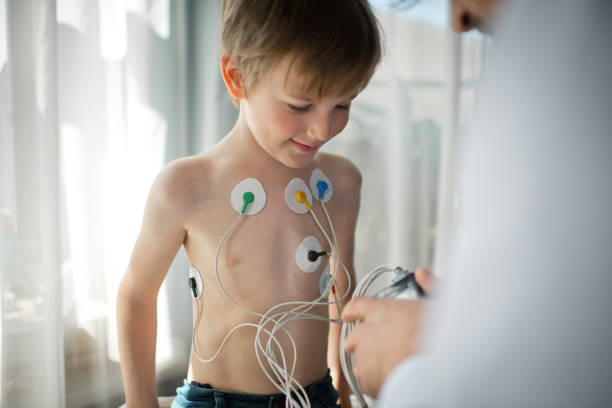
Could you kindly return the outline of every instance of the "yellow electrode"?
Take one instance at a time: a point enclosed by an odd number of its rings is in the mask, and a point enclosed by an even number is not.
[[[303,191],[300,191],[296,192],[296,197],[297,201],[303,203],[309,211],[312,211],[312,209],[309,203],[308,204],[306,193]]]

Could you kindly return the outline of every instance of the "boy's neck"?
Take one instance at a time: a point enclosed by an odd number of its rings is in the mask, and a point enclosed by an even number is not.
[[[225,138],[229,153],[233,159],[254,170],[252,171],[269,173],[276,172],[295,172],[301,170],[288,167],[277,160],[262,148],[253,135],[244,118],[242,113],[240,113],[235,125]]]

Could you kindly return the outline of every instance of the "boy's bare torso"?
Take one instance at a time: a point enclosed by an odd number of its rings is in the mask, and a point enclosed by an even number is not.
[[[219,277],[225,289],[235,302],[252,311],[263,313],[279,303],[291,301],[312,301],[319,297],[319,279],[328,259],[324,259],[317,270],[308,274],[299,269],[295,261],[297,248],[306,236],[315,236],[325,251],[331,248],[310,214],[295,214],[285,202],[285,188],[292,178],[300,177],[308,184],[313,170],[319,168],[329,177],[334,187],[334,196],[326,205],[334,225],[344,211],[356,211],[359,192],[343,194],[343,188],[336,188],[336,180],[350,180],[345,163],[335,156],[319,153],[313,162],[305,168],[293,169],[283,166],[271,168],[244,161],[227,160],[222,143],[205,154],[186,159],[189,163],[184,168],[190,172],[185,187],[191,198],[182,209],[186,235],[184,243],[190,262],[199,270],[203,281],[203,294],[200,300],[200,319],[196,336],[196,346],[201,357],[210,358],[216,353],[227,333],[238,324],[248,322],[258,324],[260,317],[241,311],[222,294],[215,276],[215,253],[221,237],[238,216],[230,201],[230,195],[234,186],[246,178],[253,177],[262,182],[267,198],[265,206],[261,212],[244,218],[225,241],[219,255]],[[203,363],[191,352],[188,379],[209,384],[215,388],[262,394],[279,392],[264,374],[256,358],[254,344],[256,328],[243,326],[230,337],[220,354],[213,362]],[[287,325],[297,348],[297,359],[294,377],[303,386],[323,378],[327,369],[327,345],[329,322],[314,320],[300,320]],[[329,226],[319,203],[315,201],[312,208],[329,235]],[[283,350],[290,360],[292,346],[287,337],[281,333],[277,337],[283,346]],[[311,311],[320,316],[328,317],[328,306],[317,306]]]

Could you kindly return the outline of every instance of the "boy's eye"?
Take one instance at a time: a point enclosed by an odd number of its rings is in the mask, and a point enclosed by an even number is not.
[[[337,108],[343,110],[349,110],[351,106],[351,102],[349,102],[344,104],[338,105],[337,104]]]
[[[295,112],[305,112],[309,110],[310,106],[311,105],[300,106],[289,104],[288,105],[289,109]]]

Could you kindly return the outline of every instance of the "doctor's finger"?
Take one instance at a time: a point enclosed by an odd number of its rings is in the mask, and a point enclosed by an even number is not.
[[[363,297],[351,300],[344,308],[341,316],[343,321],[348,322],[364,318],[372,308],[376,299],[367,297]]]
[[[435,285],[435,280],[432,274],[428,269],[424,268],[417,268],[415,272],[415,277],[417,282],[421,287],[427,294],[431,294],[432,291]]]
[[[344,351],[353,353],[361,341],[363,336],[364,326],[362,325],[357,325],[351,332],[347,338],[344,343]]]

